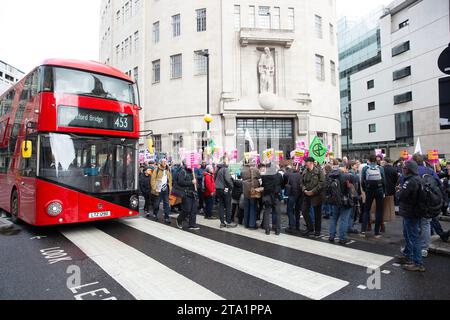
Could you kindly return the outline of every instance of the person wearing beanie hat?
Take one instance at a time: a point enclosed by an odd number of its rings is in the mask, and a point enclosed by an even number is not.
[[[403,168],[404,181],[403,185],[399,188],[399,202],[400,200],[399,215],[404,218],[403,229],[406,245],[402,256],[397,256],[398,262],[403,265],[403,270],[418,272],[425,272],[421,249],[421,241],[420,234],[421,218],[415,209],[417,206],[417,197],[420,187],[421,182],[419,176],[418,177],[419,171],[418,164],[412,160],[406,162]]]

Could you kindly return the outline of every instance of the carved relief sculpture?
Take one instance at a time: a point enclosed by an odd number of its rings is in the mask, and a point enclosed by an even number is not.
[[[275,63],[270,50],[267,46],[264,50],[265,51],[262,55],[258,65],[258,68],[260,76],[260,94],[267,93],[274,93],[274,85],[275,67]]]

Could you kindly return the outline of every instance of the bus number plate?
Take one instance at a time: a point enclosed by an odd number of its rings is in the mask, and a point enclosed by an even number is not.
[[[97,212],[89,213],[89,217],[90,219],[97,218],[109,217],[111,216],[111,212],[109,211],[105,211],[107,212]]]

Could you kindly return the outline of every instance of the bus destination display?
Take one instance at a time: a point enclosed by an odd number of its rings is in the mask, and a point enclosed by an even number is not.
[[[113,112],[90,109],[65,106],[60,106],[58,110],[58,126],[67,127],[93,128],[96,129],[113,130],[133,132],[133,116],[131,115]]]

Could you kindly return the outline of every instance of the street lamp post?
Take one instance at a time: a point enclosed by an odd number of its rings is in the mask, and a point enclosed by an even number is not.
[[[347,158],[350,159],[349,152],[349,121],[350,113],[348,109],[343,113],[343,114],[346,119],[346,129],[347,145],[346,149],[347,153]]]
[[[210,115],[210,87],[209,64],[209,52],[206,50],[205,50],[198,53],[200,55],[206,57],[207,63],[207,115]],[[210,128],[210,121],[206,121],[207,123],[207,128],[208,134],[209,136]]]

